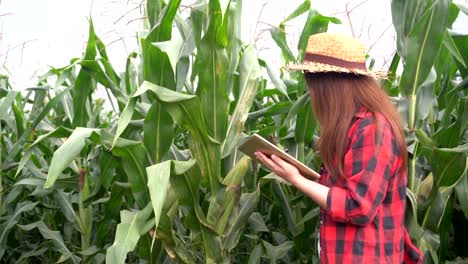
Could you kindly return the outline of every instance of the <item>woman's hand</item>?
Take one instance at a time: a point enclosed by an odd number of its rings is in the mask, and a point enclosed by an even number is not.
[[[306,179],[305,177],[301,175],[296,167],[278,157],[273,155],[269,158],[264,154],[260,152],[254,152],[255,156],[259,159],[258,160],[273,172],[284,179],[291,183],[315,201],[319,206],[325,209],[327,208],[327,197],[330,188],[314,181]]]
[[[288,181],[295,186],[299,179],[304,178],[300,173],[296,167],[285,161],[279,157],[271,154],[271,158],[267,157],[266,155],[261,152],[254,152],[255,155],[260,162],[274,173],[279,176]]]

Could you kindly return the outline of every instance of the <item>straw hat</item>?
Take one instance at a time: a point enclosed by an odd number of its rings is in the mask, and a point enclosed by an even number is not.
[[[291,70],[301,70],[314,73],[317,72],[335,72],[352,73],[370,76],[376,78],[386,78],[386,72],[369,70],[365,66],[365,58],[366,54],[365,49],[365,45],[361,42],[351,37],[342,34],[326,33],[320,33],[309,36],[306,51],[304,55],[304,60],[302,64],[290,64],[286,66],[286,69]]]

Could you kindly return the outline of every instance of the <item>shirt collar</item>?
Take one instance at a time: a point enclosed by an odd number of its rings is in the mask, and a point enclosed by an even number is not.
[[[368,112],[367,108],[363,107],[365,106],[360,106],[355,115],[355,116],[359,118],[363,118],[365,117],[367,112]]]

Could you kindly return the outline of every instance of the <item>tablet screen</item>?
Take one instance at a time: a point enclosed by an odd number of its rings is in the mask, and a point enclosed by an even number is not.
[[[311,178],[314,180],[320,178],[320,174],[316,172],[304,164],[287,153],[257,134],[253,134],[244,141],[239,148],[241,151],[253,159],[257,159],[254,154],[257,150],[261,152],[268,156],[273,154],[281,158],[295,166],[304,176]]]

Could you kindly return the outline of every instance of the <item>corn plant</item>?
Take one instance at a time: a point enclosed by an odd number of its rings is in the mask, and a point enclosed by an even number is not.
[[[277,177],[261,169],[255,177],[262,179],[271,177],[277,180],[268,183],[263,187],[262,198],[259,203],[259,210],[250,217],[245,243],[246,251],[253,249],[253,253],[248,257],[249,263],[259,263],[266,258],[271,262],[282,261],[289,263],[299,263],[306,262],[319,263],[317,247],[318,223],[319,208],[311,199],[282,181]],[[313,146],[317,139],[318,131],[318,123],[313,116],[309,101],[310,97],[307,86],[301,72],[287,72],[283,67],[279,70],[272,68],[266,60],[260,60],[260,64],[267,73],[270,80],[267,87],[258,94],[252,111],[249,115],[247,122],[248,133],[257,133],[288,150],[291,155],[318,171],[320,166],[320,159]],[[280,49],[282,64],[302,62],[309,35],[327,31],[329,23],[341,23],[337,18],[325,16],[312,9],[310,1],[306,0],[302,3],[276,27],[272,27],[269,31],[272,38]],[[288,22],[302,15],[307,15],[307,19],[301,32],[297,47],[296,55],[288,45],[285,28]],[[251,185],[246,178],[246,185]],[[241,259],[237,262],[246,262]]]
[[[243,126],[257,90],[261,73],[254,47],[241,44],[239,23],[242,1],[200,3],[195,4],[188,20],[184,20],[178,12],[180,1],[147,1],[147,29],[139,36],[140,50],[129,55],[126,72],[120,75],[115,72],[109,62],[104,45],[96,35],[91,20],[88,43],[83,58],[75,60],[67,67],[52,70],[44,77],[32,107],[32,115],[39,113],[46,98],[51,99],[28,130],[17,134],[24,136],[3,150],[8,154],[1,165],[10,171],[16,170],[22,186],[39,189],[44,199],[58,203],[64,215],[55,216],[50,213],[52,223],[42,220],[31,223],[22,217],[23,231],[37,230],[47,239],[52,239],[42,231],[53,232],[60,249],[41,248],[39,253],[50,252],[49,260],[120,263],[126,261],[128,252],[134,252],[128,259],[143,258],[152,263],[170,259],[188,263],[199,262],[217,263],[230,261],[229,252],[235,247],[250,214],[254,209],[259,196],[258,189],[248,194],[242,191],[242,179],[249,171],[249,159],[236,154],[236,145],[242,136]],[[113,110],[102,118],[102,100],[91,99],[97,86],[103,86],[113,104]],[[9,231],[16,224],[21,213],[35,209],[39,204],[32,203],[13,209],[13,218],[7,218],[4,223]],[[69,230],[70,226],[63,223],[64,218],[75,225],[79,235],[79,240],[61,238],[61,232],[76,237],[77,233]],[[44,144],[49,155],[41,164],[31,164],[31,157],[43,158]],[[3,105],[9,107],[18,93],[9,92]],[[73,180],[77,185],[70,189],[61,185],[63,179]],[[8,235],[5,231],[2,237],[2,249],[6,248]],[[17,255],[11,251],[5,259],[14,259]],[[29,173],[33,170],[42,172],[33,178]],[[37,138],[29,138],[33,130],[38,134]],[[51,86],[48,80],[54,78],[56,82]]]
[[[446,261],[460,255],[466,255],[466,242],[462,242],[465,233],[462,223],[467,223],[468,216],[467,183],[467,141],[468,99],[466,91],[467,83],[467,58],[466,53],[468,36],[457,34],[451,31],[451,26],[461,10],[466,10],[466,6],[454,4],[450,1],[415,1],[410,3],[393,0],[392,5],[393,19],[398,38],[397,43],[398,49],[390,70],[396,71],[399,61],[403,63],[404,69],[398,81],[389,81],[386,86],[390,92],[393,88],[401,94],[396,100],[406,125],[409,156],[408,195],[410,202],[407,221],[413,238],[426,255],[424,261],[431,262]]]

